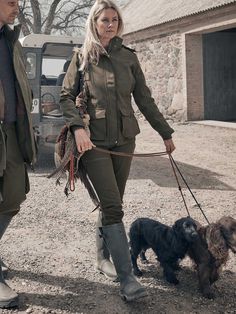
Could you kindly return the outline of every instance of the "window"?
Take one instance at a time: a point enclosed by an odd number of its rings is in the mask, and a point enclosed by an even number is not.
[[[28,79],[35,79],[36,75],[36,54],[34,53],[27,53],[26,56],[26,71]]]

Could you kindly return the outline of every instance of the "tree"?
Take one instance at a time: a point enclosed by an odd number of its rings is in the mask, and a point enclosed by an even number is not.
[[[84,24],[88,14],[90,8],[93,4],[95,0],[50,0],[46,1],[46,0],[41,1],[35,0],[20,0],[20,12],[18,18],[19,21],[22,25],[22,31],[25,36],[31,33],[41,34],[50,34],[55,33],[71,35],[74,34],[79,34],[84,28]]]

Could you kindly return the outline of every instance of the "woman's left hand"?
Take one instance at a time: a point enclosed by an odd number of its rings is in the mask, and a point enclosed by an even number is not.
[[[164,140],[164,142],[166,149],[166,151],[169,155],[170,154],[175,150],[175,146],[172,139],[167,139],[169,140]]]

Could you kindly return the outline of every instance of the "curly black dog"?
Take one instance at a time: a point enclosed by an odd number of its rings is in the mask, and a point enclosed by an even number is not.
[[[142,273],[138,267],[137,262],[137,258],[140,253],[141,260],[146,260],[145,251],[150,248],[154,251],[160,264],[164,271],[164,276],[169,283],[178,284],[179,282],[174,272],[179,268],[178,261],[184,258],[189,248],[190,244],[197,240],[198,236],[196,223],[191,217],[185,217],[187,218],[182,218],[176,221],[174,225],[170,227],[152,219],[146,218],[139,218],[132,223],[129,231],[130,243],[130,250],[134,273],[137,276],[142,276]]]

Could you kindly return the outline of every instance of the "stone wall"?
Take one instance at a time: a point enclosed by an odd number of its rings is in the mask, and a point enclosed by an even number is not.
[[[166,34],[155,38],[138,41],[129,42],[128,45],[135,49],[145,75],[148,87],[151,89],[153,96],[159,109],[164,115],[166,117],[172,120],[182,121],[185,120],[186,111],[183,107],[184,100],[183,97],[183,77],[181,35],[176,32],[174,33]]]

